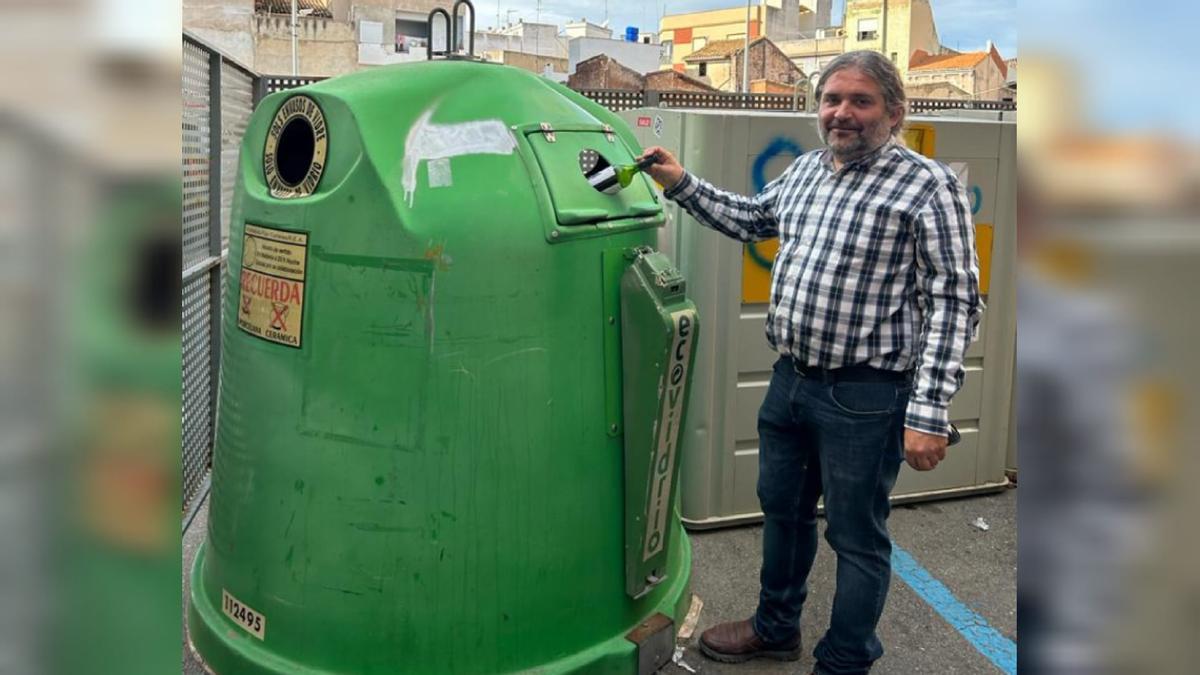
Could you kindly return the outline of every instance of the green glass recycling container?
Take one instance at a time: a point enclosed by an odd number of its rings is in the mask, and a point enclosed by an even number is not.
[[[266,96],[250,120],[240,152],[223,297],[221,369],[207,536],[193,567],[188,626],[192,649],[215,673],[363,673],[648,672],[666,661],[689,598],[690,550],[677,513],[677,441],[697,330],[683,278],[652,247],[664,218],[656,191],[644,175],[613,195],[588,185],[587,172],[634,162],[639,146],[620,118],[574,92],[523,70],[462,59],[380,68]]]

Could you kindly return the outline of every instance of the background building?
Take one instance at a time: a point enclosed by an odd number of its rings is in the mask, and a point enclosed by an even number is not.
[[[182,0],[182,20],[184,28],[249,67],[255,68],[254,24],[255,4],[252,0]]]
[[[582,17],[579,21],[565,24],[563,33],[567,39],[578,38],[612,38],[612,30],[606,25],[593,23]]]
[[[567,58],[567,37],[559,35],[559,27],[553,24],[519,21],[494,30],[477,30],[475,37],[475,50],[477,54],[484,51],[503,50],[561,58]]]
[[[551,23],[520,21],[474,32],[474,50],[481,58],[518,67],[561,81],[599,54],[640,75],[666,69],[684,73],[693,79],[670,80],[682,86],[695,86],[693,80],[724,91],[742,91],[741,58],[748,37],[755,45],[751,50],[751,92],[791,90],[807,74],[818,75],[839,54],[865,48],[886,54],[897,65],[912,97],[1016,101],[1015,58],[1010,66],[990,43],[985,51],[961,54],[940,44],[930,0],[846,0],[841,24],[832,26],[832,0],[759,0],[749,8],[733,0],[728,8],[662,16],[659,33],[640,33],[634,41],[623,39],[607,24],[581,18],[561,28]],[[442,0],[297,0],[296,41],[297,74],[310,77],[328,77],[380,65],[425,60],[430,46],[429,11],[452,4]],[[184,27],[255,71],[273,75],[290,75],[293,71],[291,0],[183,0]],[[444,49],[444,32],[439,22],[432,39],[436,49]]]
[[[573,89],[616,89],[632,91],[639,91],[643,89],[644,83],[643,75],[604,54],[599,54],[577,64],[574,70],[568,77],[567,86]]]
[[[902,77],[907,79],[910,58],[918,49],[934,55],[943,53],[929,0],[846,0],[844,26],[846,38],[845,45],[846,51],[869,49],[881,52],[890,58],[900,71]]]
[[[693,53],[704,48],[711,42],[726,40],[745,40],[748,31],[751,39],[763,36],[775,41],[793,40],[812,35],[830,22],[832,0],[764,0],[750,8],[750,18],[748,23],[745,5],[725,9],[666,15],[660,21],[659,39],[670,58],[664,64],[679,70],[685,69],[684,60]]]
[[[486,60],[524,69],[547,77],[556,81],[566,81],[568,63],[566,58],[548,56],[505,50],[490,50],[482,52],[475,52]]]
[[[744,40],[724,40],[714,42],[685,58],[685,72],[720,90],[734,92],[746,91],[743,87],[743,68]],[[758,38],[751,42],[748,74],[751,92],[790,93],[794,88],[796,83],[804,80],[804,73],[768,38]]]
[[[679,91],[702,92],[713,92],[717,90],[706,83],[685,73],[671,69],[661,70],[646,74],[643,78],[645,91]]]
[[[906,84],[905,89],[906,95],[910,100],[917,98],[950,99],[968,100],[972,99],[972,94],[951,83],[943,81],[916,84]]]
[[[568,42],[568,72],[573,73],[578,64],[600,54],[605,54],[640,74],[657,71],[664,56],[662,45],[639,41],[633,42],[603,37],[571,37]]]
[[[1006,61],[1007,72],[1005,100],[1009,100],[1015,103],[1017,99],[1017,76],[1018,58],[1013,58]]]
[[[311,77],[329,77],[380,65],[425,60],[430,39],[428,17],[430,10],[453,5],[443,0],[297,0],[298,14],[296,21],[297,75]],[[293,74],[291,0],[183,0],[183,27],[258,72],[275,75]],[[497,60],[520,61],[519,67],[528,67],[525,61],[504,53],[521,53],[548,57],[552,72],[563,72],[557,59],[567,59],[567,42],[555,25],[521,21],[495,30],[475,30],[475,53],[498,55]],[[444,49],[445,33],[439,19],[433,38],[436,49]]]
[[[628,91],[664,91],[713,92],[718,91],[706,83],[690,75],[672,70],[659,70],[641,74],[604,54],[599,54],[579,63],[575,72],[568,77],[567,86],[577,90],[602,89],[616,89]]]
[[[816,73],[824,69],[826,65],[839,55],[846,51],[845,45],[846,41],[845,32],[841,27],[828,27],[817,30],[815,36],[808,38],[778,42],[777,46],[806,74]]]
[[[990,40],[987,51],[956,54],[931,55],[919,49],[912,57],[907,82],[909,88],[942,84],[951,85],[976,100],[1003,100],[1009,95],[1007,86],[1008,72],[1007,66]]]

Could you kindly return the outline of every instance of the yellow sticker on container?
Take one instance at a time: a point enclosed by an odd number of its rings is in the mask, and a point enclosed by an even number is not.
[[[767,303],[770,299],[771,269],[779,247],[778,237],[764,241],[743,245],[742,288],[742,303]]]
[[[907,147],[928,157],[933,158],[936,153],[936,129],[932,124],[920,123],[909,123],[905,128],[903,134],[904,140]]]
[[[301,347],[304,291],[307,256],[307,234],[274,229],[247,224],[244,231],[237,326],[246,332],[269,341],[297,348]]]
[[[992,253],[994,232],[992,224],[976,224],[976,244],[979,267],[979,293],[986,296],[989,292]]]

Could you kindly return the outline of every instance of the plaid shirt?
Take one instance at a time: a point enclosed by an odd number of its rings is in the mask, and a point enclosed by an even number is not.
[[[807,152],[752,199],[724,191],[690,174],[664,193],[704,225],[747,243],[778,236],[781,242],[773,267],[766,335],[772,349],[810,366],[825,368],[860,365],[895,371],[916,370],[904,426],[931,434],[947,434],[949,402],[964,381],[963,356],[975,336],[982,311],[971,209],[964,187],[951,169],[891,141],[869,155],[835,170],[828,149]]]

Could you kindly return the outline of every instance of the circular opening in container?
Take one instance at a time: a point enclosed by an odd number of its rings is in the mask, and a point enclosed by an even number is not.
[[[305,178],[313,162],[315,147],[315,135],[312,125],[306,117],[298,116],[288,122],[280,134],[276,152],[276,165],[280,179],[290,187],[299,186]]]

